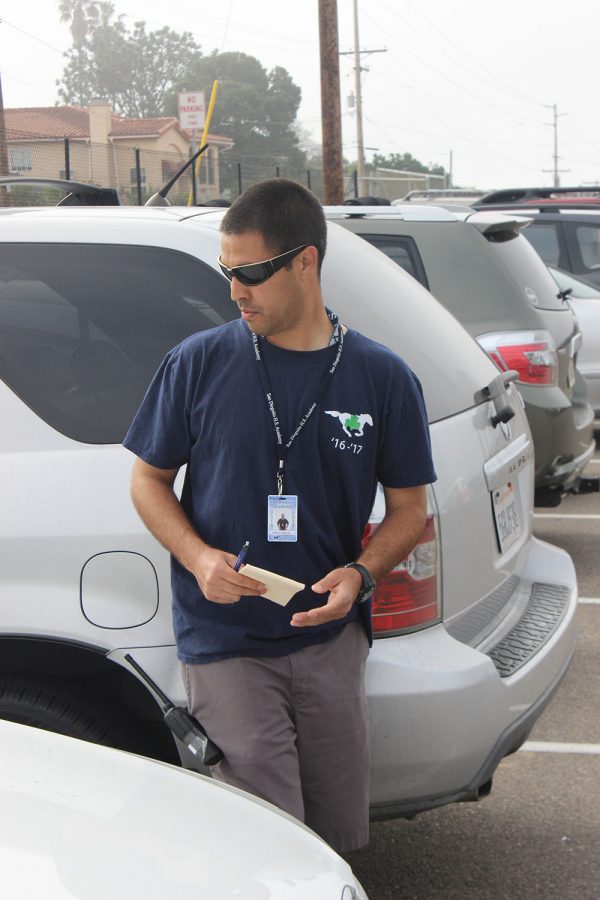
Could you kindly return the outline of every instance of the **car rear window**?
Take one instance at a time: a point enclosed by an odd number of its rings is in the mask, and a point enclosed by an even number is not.
[[[575,231],[577,244],[581,257],[582,262],[586,269],[591,271],[600,269],[600,227],[592,225],[577,225]]]
[[[87,443],[116,443],[122,440],[151,379],[165,353],[189,334],[233,320],[239,312],[231,301],[227,282],[206,264],[183,253],[161,248],[136,246],[41,244],[0,244],[0,377],[47,423],[70,438]]]
[[[485,235],[490,245],[517,284],[520,291],[529,303],[537,308],[551,310],[560,310],[565,308],[565,301],[559,297],[556,284],[549,272],[546,264],[531,244],[520,236],[516,235],[506,240],[506,232],[496,233],[492,232]]]
[[[391,262],[367,241],[338,224],[330,221],[328,231],[328,246],[323,272],[322,285],[325,302],[338,313],[344,323],[398,353],[414,371],[422,384],[430,423],[448,418],[481,402],[482,390],[497,374],[497,369],[475,340],[468,334],[451,312],[439,303],[434,296],[399,266]],[[432,235],[436,247],[441,243]]]
[[[429,284],[426,276],[425,269],[415,242],[410,236],[380,235],[355,231],[362,237],[371,244],[383,252],[429,290]]]
[[[537,224],[530,224],[524,229],[523,234],[532,245],[547,265],[559,266],[560,252],[560,248],[558,236],[556,229],[553,225]]]

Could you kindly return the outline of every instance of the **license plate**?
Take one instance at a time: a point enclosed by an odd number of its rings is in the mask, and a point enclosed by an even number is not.
[[[512,481],[496,489],[492,493],[493,505],[497,535],[500,551],[505,552],[520,537],[522,529],[520,519],[520,508],[517,483]]]

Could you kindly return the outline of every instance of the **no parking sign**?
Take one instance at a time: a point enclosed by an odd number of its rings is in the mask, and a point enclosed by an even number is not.
[[[200,130],[204,128],[206,110],[204,92],[200,91],[194,92],[183,92],[178,94],[178,117],[180,126],[184,129],[192,132]]]

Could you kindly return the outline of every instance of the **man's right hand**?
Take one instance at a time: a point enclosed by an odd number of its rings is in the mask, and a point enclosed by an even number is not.
[[[267,589],[263,583],[243,575],[243,568],[237,573],[233,567],[237,559],[235,555],[205,545],[196,557],[192,571],[196,578],[204,597],[209,601],[221,604],[232,604],[238,602],[242,596],[261,596]]]
[[[230,553],[213,548],[204,543],[191,524],[173,490],[178,469],[160,469],[137,457],[132,470],[131,487],[132,498],[137,511],[149,530],[180,563],[194,575],[205,597],[212,602],[226,604],[237,603],[243,595],[260,595],[266,592],[266,585],[233,570],[237,557]]]

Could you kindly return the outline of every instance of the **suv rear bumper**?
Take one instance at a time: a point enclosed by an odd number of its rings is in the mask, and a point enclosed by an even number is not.
[[[541,582],[557,586],[565,596],[565,608],[554,631],[514,673],[502,678],[490,656],[489,640],[485,644],[486,652],[452,638],[442,624],[413,634],[376,641],[367,666],[367,686],[372,734],[373,776],[371,796],[373,818],[405,816],[461,799],[474,799],[504,756],[517,749],[525,739],[566,672],[575,647],[577,632],[576,618],[577,592],[574,568],[568,553],[532,538],[525,559],[520,561],[518,576],[523,584]]]
[[[377,820],[413,816],[418,813],[454,802],[463,802],[477,800],[485,796],[489,793],[494,772],[505,757],[519,749],[526,741],[535,723],[555,694],[570,664],[575,648],[574,643],[572,650],[554,681],[547,690],[521,717],[511,724],[499,738],[481,767],[469,784],[454,793],[441,794],[437,796],[426,796],[404,801],[371,805],[371,820]]]
[[[550,475],[568,488],[570,481],[574,481],[587,465],[594,455],[596,447],[595,440],[592,440],[586,450],[568,463],[562,464],[557,464],[554,468],[550,470]]]
[[[521,385],[517,385],[524,399],[526,412],[534,440],[535,460],[535,488],[552,487],[566,490],[586,466],[594,451],[594,411],[589,403],[571,403],[557,387],[528,389]]]

